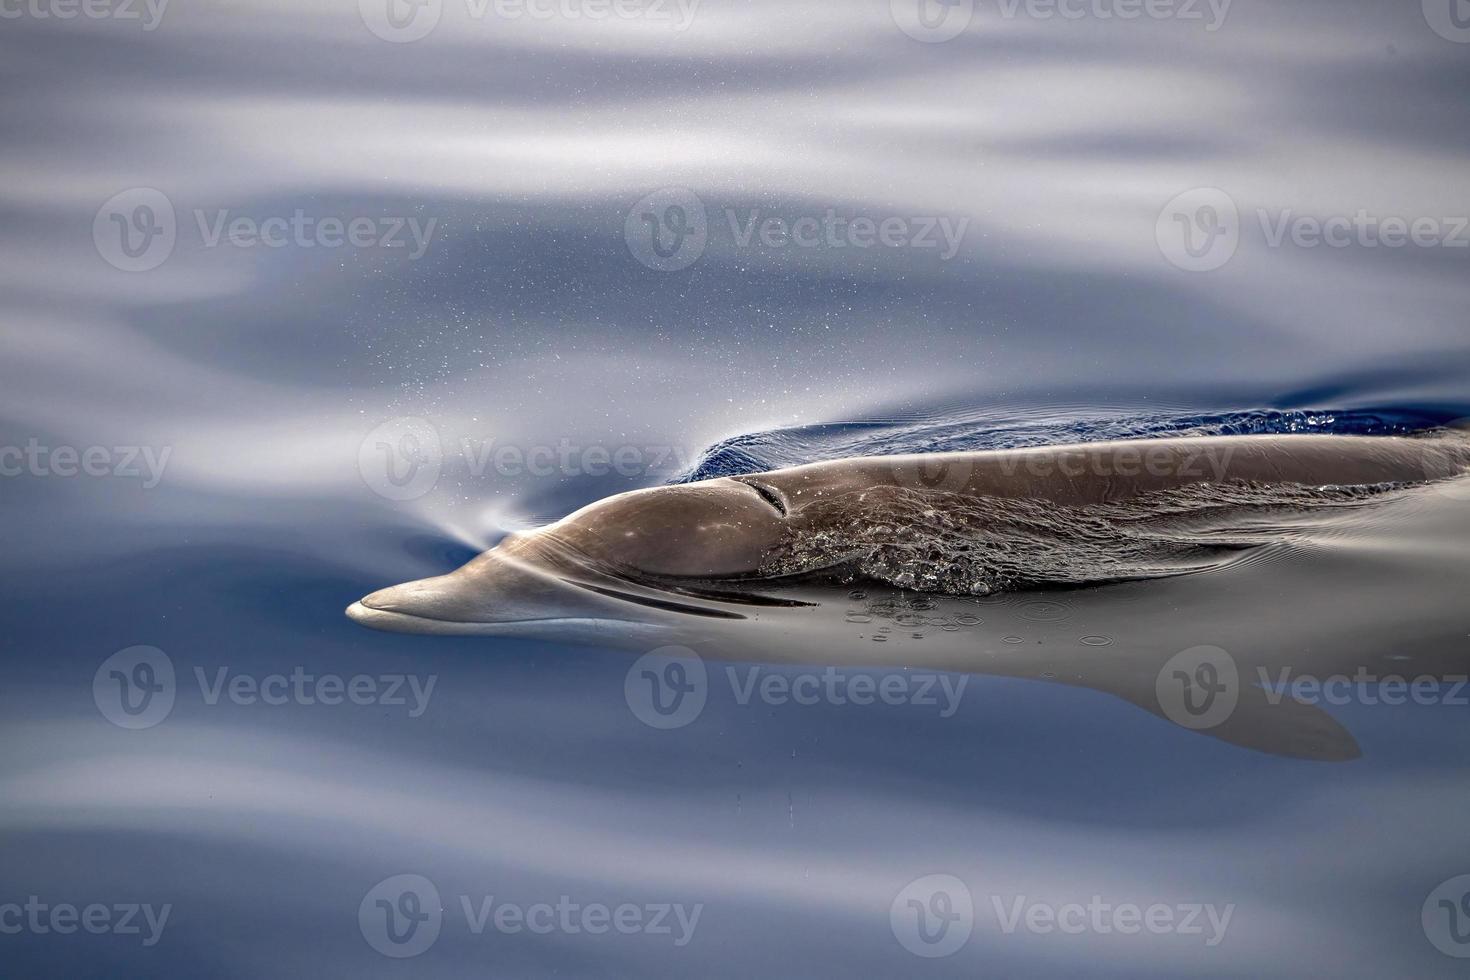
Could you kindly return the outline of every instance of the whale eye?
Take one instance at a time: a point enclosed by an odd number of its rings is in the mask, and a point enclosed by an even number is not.
[[[788,510],[784,500],[773,488],[750,480],[739,480],[754,491],[784,518],[788,515]]]

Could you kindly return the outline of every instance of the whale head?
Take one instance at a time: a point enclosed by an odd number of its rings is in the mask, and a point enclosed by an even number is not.
[[[758,576],[762,559],[786,532],[787,504],[772,488],[746,480],[723,478],[693,484],[659,487],[622,494],[594,503],[545,528],[512,535],[454,572],[382,589],[349,606],[346,615],[363,626],[394,632],[465,634],[532,634],[554,628],[559,634],[654,622],[678,614],[716,619],[745,618],[718,599],[729,595],[691,589],[679,583],[747,578]]]

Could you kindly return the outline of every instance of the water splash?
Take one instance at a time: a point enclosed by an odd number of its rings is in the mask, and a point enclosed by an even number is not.
[[[844,495],[808,505],[816,532],[792,533],[766,556],[761,573],[774,577],[798,576],[849,584],[869,579],[919,591],[958,595],[979,595],[1038,586],[1071,586],[1171,576],[1219,568],[1265,546],[1287,541],[1349,509],[1407,492],[1403,485],[1307,487],[1243,484],[1203,484],[1140,495],[1125,501],[1085,506],[1061,506],[1049,501],[957,495],[943,491],[884,487]]]

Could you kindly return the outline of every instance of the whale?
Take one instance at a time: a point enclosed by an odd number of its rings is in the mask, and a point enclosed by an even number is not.
[[[547,526],[515,533],[454,571],[381,589],[349,605],[346,616],[371,630],[403,633],[563,640],[640,651],[681,643],[710,660],[861,667],[891,665],[1045,680],[1107,692],[1178,725],[1159,698],[1154,681],[1170,658],[1207,638],[1194,623],[1155,629],[1125,651],[1078,649],[1041,636],[1030,650],[1009,642],[1032,626],[1009,605],[992,606],[983,626],[909,634],[903,597],[919,594],[953,623],[973,620],[974,605],[1074,588],[1183,576],[1224,567],[1280,545],[1280,526],[1334,516],[1416,488],[1464,477],[1470,465],[1470,442],[1457,437],[1246,435],[1160,438],[973,452],[861,457],[636,490],[599,500]],[[1202,733],[1269,754],[1329,761],[1357,758],[1357,742],[1325,710],[1245,686],[1231,720]],[[1098,633],[1126,634],[1128,610],[1088,601]],[[1362,650],[1339,646],[1338,655],[1364,663],[1377,655],[1364,634]],[[900,624],[891,642],[867,643],[883,621]],[[1266,651],[1240,668],[1271,664]]]
[[[859,537],[903,506],[913,528],[968,507],[975,516],[977,538],[986,535],[986,510],[1021,504],[1062,512],[1129,503],[1196,486],[1331,488],[1388,486],[1445,480],[1463,474],[1470,461],[1464,442],[1394,437],[1308,435],[1274,436],[1248,435],[1119,441],[1010,450],[855,458],[804,465],[775,471],[635,490],[595,502],[550,525],[514,534],[450,574],[413,581],[375,592],[348,606],[347,616],[366,627],[398,632],[495,635],[525,631],[538,624],[641,622],[653,610],[716,618],[740,618],[717,602],[735,596],[711,585],[739,586],[791,576],[795,568],[772,561],[772,556],[818,539],[841,551],[844,536]]]

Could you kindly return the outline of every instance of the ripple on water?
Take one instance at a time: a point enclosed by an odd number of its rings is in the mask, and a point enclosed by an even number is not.
[[[1029,600],[1018,604],[1017,613],[1021,618],[1031,622],[1044,623],[1054,623],[1064,621],[1072,616],[1073,612],[1071,608],[1067,603],[1056,600]]]

